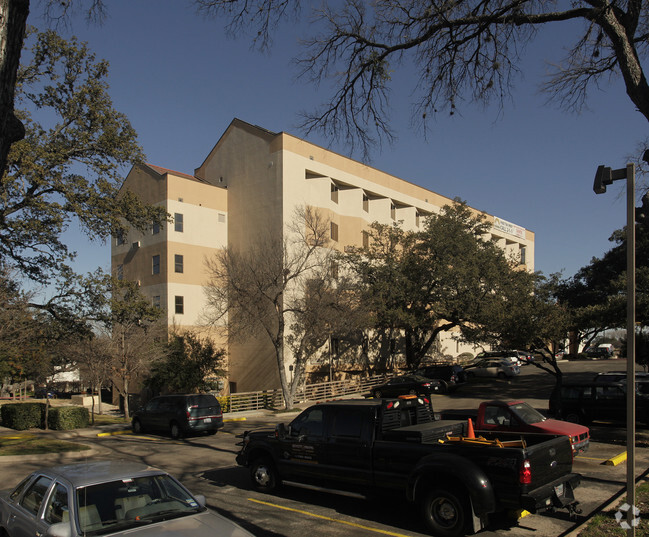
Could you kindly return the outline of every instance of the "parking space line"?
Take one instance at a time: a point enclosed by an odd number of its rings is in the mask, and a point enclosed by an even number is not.
[[[385,535],[389,535],[395,537],[407,537],[406,535],[394,532],[379,529],[329,517],[293,508],[283,506],[251,498],[248,498],[249,501],[283,510],[297,513],[328,521],[337,523]]]

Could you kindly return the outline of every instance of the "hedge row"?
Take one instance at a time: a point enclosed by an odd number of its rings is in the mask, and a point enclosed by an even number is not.
[[[45,403],[17,403],[15,404],[5,404],[0,407],[0,415],[3,426],[17,430],[26,430],[32,428],[44,428],[46,405]],[[72,406],[64,407],[50,407],[48,413],[48,428],[54,430],[67,430],[87,427],[89,424],[89,412],[85,407]]]

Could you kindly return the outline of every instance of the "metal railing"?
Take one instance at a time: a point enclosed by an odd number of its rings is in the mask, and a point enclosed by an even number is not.
[[[386,379],[386,375],[376,375],[376,376],[304,385],[297,391],[294,402],[296,404],[307,402],[317,402],[354,394],[367,394],[373,386],[383,383]],[[281,389],[263,391],[234,393],[227,396],[218,397],[226,412],[238,412],[265,409],[284,409],[284,403]]]

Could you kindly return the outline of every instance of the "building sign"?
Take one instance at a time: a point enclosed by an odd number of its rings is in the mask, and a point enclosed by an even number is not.
[[[525,228],[506,221],[501,219],[497,217],[494,217],[494,229],[513,235],[522,239],[525,239]]]

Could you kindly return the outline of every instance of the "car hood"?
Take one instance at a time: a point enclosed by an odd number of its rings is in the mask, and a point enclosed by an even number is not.
[[[130,529],[109,534],[113,536],[122,535],[136,535],[140,537],[212,537],[216,534],[220,537],[253,537],[253,535],[229,520],[207,509],[206,512],[156,523],[135,529]]]
[[[572,436],[580,435],[589,432],[588,428],[582,425],[564,421],[552,419],[548,419],[543,421],[532,424],[533,426],[546,432],[551,433]]]

